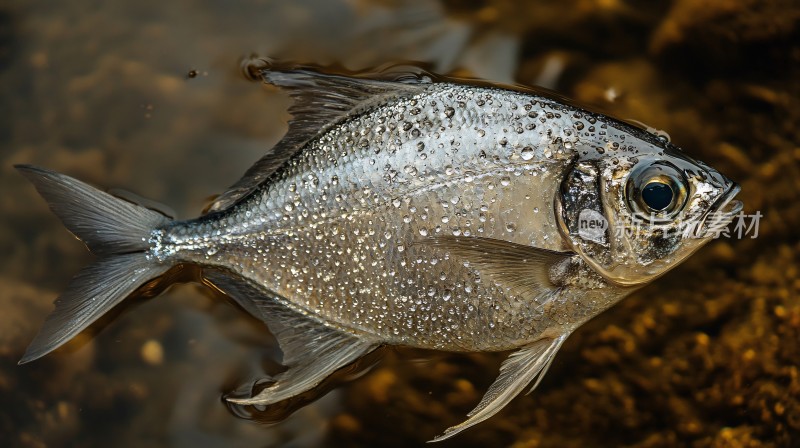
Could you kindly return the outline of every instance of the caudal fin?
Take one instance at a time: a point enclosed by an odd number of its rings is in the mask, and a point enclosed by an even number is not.
[[[149,241],[154,230],[169,223],[170,219],[161,214],[118,198],[65,175],[29,165],[16,165],[17,169],[30,180],[55,213],[72,233],[86,244],[90,251],[101,257],[77,274],[63,293],[55,302],[55,310],[49,315],[40,331],[28,348],[20,363],[26,363],[39,358],[54,350],[79,333],[146,282],[165,273],[171,266],[152,259],[146,252],[150,247]]]

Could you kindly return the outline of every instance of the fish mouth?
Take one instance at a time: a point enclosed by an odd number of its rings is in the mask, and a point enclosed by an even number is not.
[[[725,228],[743,209],[743,202],[738,200],[734,200],[734,197],[741,191],[741,187],[737,183],[732,183],[728,190],[724,194],[720,196],[707,213],[703,220],[703,225],[706,230],[705,236],[718,233],[721,229]]]

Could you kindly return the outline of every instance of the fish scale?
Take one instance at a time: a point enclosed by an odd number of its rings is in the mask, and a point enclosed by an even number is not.
[[[384,344],[467,352],[517,350],[501,365],[500,374],[465,422],[450,428],[436,440],[446,439],[494,415],[526,387],[536,388],[565,339],[579,326],[640,287],[669,271],[713,238],[708,228],[729,222],[743,206],[733,199],[740,188],[709,166],[690,158],[659,135],[534,92],[450,81],[419,73],[371,77],[334,75],[298,67],[288,69],[264,63],[258,69],[265,82],[287,89],[294,102],[288,134],[198,218],[181,222],[100,191],[67,176],[35,167],[19,166],[65,224],[99,259],[76,275],[21,361],[29,362],[59,347],[141,286],[180,264],[200,266],[204,282],[221,290],[269,327],[282,349],[286,370],[273,378],[273,384],[253,396],[227,398],[234,403],[269,405],[312,389],[333,372]]]

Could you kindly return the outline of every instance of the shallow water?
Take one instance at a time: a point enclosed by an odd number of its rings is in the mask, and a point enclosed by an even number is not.
[[[171,206],[180,218],[194,216],[280,138],[285,129],[287,98],[276,90],[246,81],[239,71],[239,60],[252,53],[318,64],[340,63],[352,71],[404,60],[423,61],[439,72],[548,87],[621,118],[633,118],[669,132],[674,143],[741,183],[747,213],[762,212],[758,238],[721,238],[673,271],[583,327],[566,342],[543,384],[530,396],[516,399],[501,414],[447,443],[457,446],[792,446],[800,443],[800,279],[798,272],[800,209],[800,6],[790,1],[677,0],[670,2],[603,0],[516,2],[505,0],[418,2],[356,0],[61,2],[11,0],[0,5],[0,102],[1,218],[0,301],[0,446],[330,446],[418,446],[464,418],[494,378],[504,354],[455,355],[405,350],[386,350],[381,361],[360,379],[341,385],[280,423],[267,425],[236,417],[219,398],[259,371],[276,352],[265,331],[236,308],[198,285],[178,285],[152,300],[140,299],[63,349],[29,365],[16,365],[62,288],[89,258],[11,165],[32,162],[98,185],[124,189]]]

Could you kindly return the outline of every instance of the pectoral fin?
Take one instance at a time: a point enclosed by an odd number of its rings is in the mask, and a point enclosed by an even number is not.
[[[334,372],[373,350],[379,345],[376,341],[329,327],[319,320],[291,309],[287,305],[286,299],[258,288],[244,279],[227,272],[207,269],[203,274],[207,280],[232,298],[254,316],[264,321],[276,338],[284,354],[282,362],[288,369],[272,378],[276,383],[263,390],[256,396],[248,398],[227,398],[231,402],[248,405],[253,404],[268,405],[290,398],[313,388]]]
[[[466,421],[458,425],[449,428],[441,435],[432,440],[433,442],[447,439],[470,427],[475,425],[493,416],[503,408],[529,384],[535,380],[530,392],[536,388],[546,372],[560,347],[569,334],[564,334],[554,338],[542,339],[512,354],[501,366],[499,376],[491,386],[475,409],[470,412]]]
[[[536,300],[541,305],[545,304],[559,288],[553,281],[550,268],[574,256],[573,252],[560,252],[523,245],[501,240],[476,237],[446,237],[425,238],[420,244],[446,249],[453,256],[462,258],[467,261],[481,273],[487,275],[501,285],[507,288],[511,294]]]

